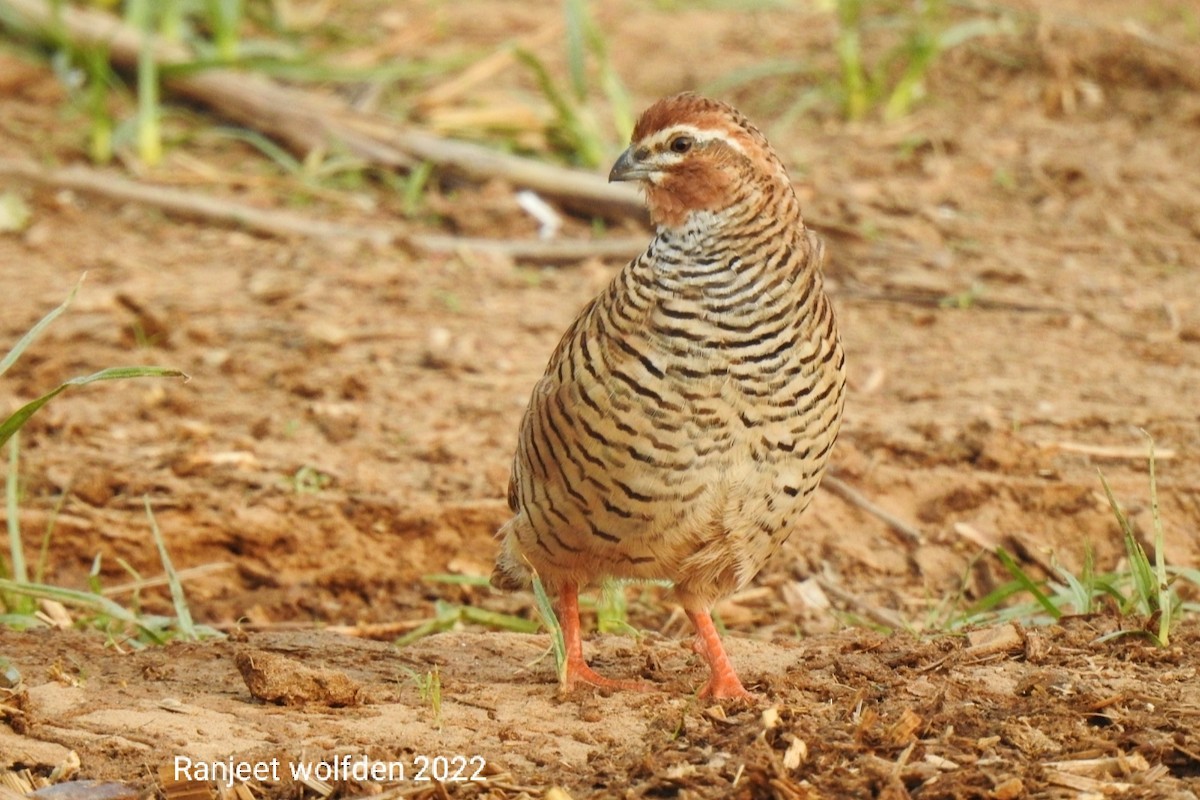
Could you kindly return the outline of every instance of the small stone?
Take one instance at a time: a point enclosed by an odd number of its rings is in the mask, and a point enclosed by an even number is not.
[[[310,668],[295,660],[276,654],[254,650],[241,650],[235,654],[235,663],[252,696],[260,701],[282,705],[295,706],[313,704],[334,707],[357,706],[364,702],[363,690],[360,685],[341,672],[333,670]]]

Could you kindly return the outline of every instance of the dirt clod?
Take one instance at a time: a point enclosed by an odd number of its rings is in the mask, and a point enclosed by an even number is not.
[[[360,705],[364,700],[361,686],[343,673],[335,670],[308,667],[291,658],[259,650],[239,650],[234,657],[237,668],[252,696],[263,702],[292,706],[313,704],[340,707]]]

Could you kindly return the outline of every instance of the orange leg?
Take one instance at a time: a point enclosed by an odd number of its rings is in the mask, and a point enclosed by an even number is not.
[[[560,591],[557,611],[566,646],[567,656],[565,687],[568,691],[574,689],[578,681],[603,688],[648,691],[651,687],[639,681],[630,681],[616,680],[603,677],[590,668],[583,658],[581,628],[578,604],[578,587],[571,582],[563,585]]]
[[[710,613],[706,610],[687,610],[687,614],[697,631],[697,651],[704,656],[711,670],[711,676],[708,682],[700,692],[700,697],[727,698],[736,698],[750,700],[755,698],[744,687],[737,675],[713,623]]]

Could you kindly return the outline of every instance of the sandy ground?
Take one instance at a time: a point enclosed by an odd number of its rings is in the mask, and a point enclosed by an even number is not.
[[[629,621],[643,636],[596,635],[584,646],[600,671],[654,682],[653,694],[557,693],[545,635],[502,632],[469,623],[398,649],[390,639],[434,616],[437,601],[533,618],[532,598],[427,580],[429,574],[487,575],[520,413],[558,335],[619,265],[595,261],[549,269],[471,253],[422,259],[401,248],[261,237],[80,194],[9,184],[34,211],[27,231],[0,236],[0,272],[9,288],[0,341],[13,342],[88,273],[76,303],[3,378],[3,403],[14,408],[66,378],[116,364],[153,363],[182,368],[192,379],[86,386],[43,409],[22,434],[20,520],[27,552],[37,554],[51,520],[46,582],[83,589],[97,557],[103,587],[162,573],[142,505],[148,496],[177,568],[202,568],[185,582],[194,617],[230,637],[137,650],[118,633],[0,630],[0,652],[22,672],[20,689],[0,689],[0,765],[43,777],[75,750],[80,776],[172,790],[173,759],[287,766],[366,758],[405,766],[403,781],[252,779],[259,797],[354,796],[387,787],[398,796],[520,798],[560,784],[579,797],[1073,797],[1119,790],[1132,797],[1191,797],[1200,790],[1198,627],[1185,623],[1165,651],[1130,636],[1096,642],[1123,623],[1112,615],[1070,619],[1058,626],[937,635],[958,596],[977,600],[1008,578],[987,550],[1001,544],[1037,576],[1063,563],[1077,570],[1090,546],[1100,570],[1116,568],[1124,549],[1096,471],[1102,469],[1148,546],[1151,527],[1145,431],[1155,440],[1168,561],[1193,568],[1200,560],[1200,293],[1195,289],[1200,258],[1200,83],[1194,10],[1179,2],[1136,13],[1117,2],[1059,2],[1011,12],[1023,32],[947,53],[930,76],[928,101],[900,123],[841,123],[828,101],[788,114],[809,83],[772,77],[720,92],[761,124],[791,168],[812,225],[829,239],[828,276],[847,350],[852,388],[832,474],[920,532],[909,538],[835,493],[822,492],[786,546],[748,591],[720,606],[733,657],[762,704],[720,707],[694,700],[704,675],[670,595],[657,587],[629,588]],[[596,8],[637,106],[775,58],[801,58],[832,72],[832,20],[809,9],[723,10],[603,1]],[[377,182],[308,186],[215,132],[201,110],[173,110],[169,158],[145,180],[360,225],[401,217],[401,198]],[[379,51],[470,59],[516,37],[535,36],[556,4],[356,4],[352,20]],[[85,129],[60,84],[32,55],[0,48],[0,158],[76,162]],[[507,186],[434,186],[412,229],[510,238],[534,235]],[[514,68],[459,100],[464,107],[539,103],[527,74]],[[167,593],[151,588],[114,599],[169,614]],[[323,630],[326,625],[388,631],[383,643]],[[442,686],[438,703],[421,687],[435,667]],[[893,635],[850,622],[899,620]],[[590,236],[588,220],[569,220],[566,235]],[[639,235],[628,221],[607,226],[614,234]],[[562,48],[540,44],[552,67]]]

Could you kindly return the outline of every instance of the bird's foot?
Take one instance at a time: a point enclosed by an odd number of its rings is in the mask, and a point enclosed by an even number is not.
[[[732,672],[726,675],[720,675],[714,674],[699,693],[699,697],[703,699],[709,698],[714,699],[735,699],[754,703],[762,699],[746,690],[739,678]]]
[[[751,702],[758,702],[759,698],[747,691],[741,682],[722,644],[709,613],[704,610],[689,610],[687,614],[697,629],[697,636],[692,648],[704,657],[710,667],[711,675],[709,680],[699,693],[699,698],[728,699],[736,699]]]
[[[642,681],[610,679],[600,675],[590,668],[582,658],[577,660],[568,658],[566,674],[563,688],[567,691],[572,691],[580,684],[588,684],[599,688],[617,690],[645,692],[654,689],[651,685]]]

